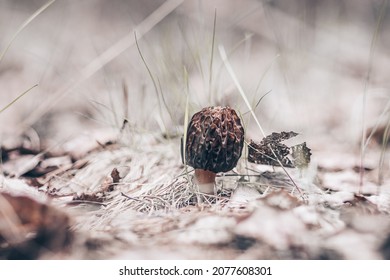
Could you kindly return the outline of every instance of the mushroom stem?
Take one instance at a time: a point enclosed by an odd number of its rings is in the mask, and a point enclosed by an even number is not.
[[[214,189],[216,173],[215,173],[211,171],[200,169],[195,169],[195,180],[199,188],[199,191],[203,193],[210,194],[214,194]]]

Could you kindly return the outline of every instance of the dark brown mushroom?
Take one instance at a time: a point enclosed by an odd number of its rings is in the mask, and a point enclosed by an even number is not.
[[[242,152],[244,141],[244,130],[239,117],[235,111],[229,107],[207,107],[194,114],[188,126],[185,148],[185,160],[187,165],[192,166],[195,170],[195,178],[201,192],[210,194],[214,192],[214,188],[216,173],[230,171],[236,166]]]

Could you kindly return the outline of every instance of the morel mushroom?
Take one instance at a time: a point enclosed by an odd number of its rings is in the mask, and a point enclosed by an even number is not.
[[[199,187],[199,191],[205,193],[210,194],[214,193],[214,188],[216,173],[221,172],[226,172],[232,170],[237,164],[242,152],[244,141],[244,130],[240,119],[235,111],[229,107],[219,107],[207,107],[194,114],[188,126],[185,148],[185,156],[186,164],[195,168],[195,179]]]

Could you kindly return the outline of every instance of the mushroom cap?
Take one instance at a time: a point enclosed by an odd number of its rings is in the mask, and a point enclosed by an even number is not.
[[[197,169],[202,169],[211,171],[215,173],[229,171],[235,167],[238,161],[241,156],[244,142],[244,130],[240,119],[235,111],[229,107],[219,107],[207,107],[194,114],[188,126],[185,148],[185,159],[187,164]]]

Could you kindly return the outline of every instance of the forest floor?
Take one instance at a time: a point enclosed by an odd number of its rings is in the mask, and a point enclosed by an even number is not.
[[[196,5],[190,1],[147,1],[142,5],[118,0],[111,6],[102,1],[87,1],[83,4],[72,5],[57,1],[40,14],[12,41],[16,29],[46,1],[12,3],[8,0],[0,4],[1,50],[12,44],[0,61],[1,98],[0,103],[0,259],[345,259],[390,259],[390,168],[388,152],[389,89],[388,70],[390,63],[388,34],[380,33],[390,24],[387,11],[381,19],[383,7],[374,3],[346,1],[342,4],[292,5],[245,0],[246,5],[223,5],[218,1]],[[259,142],[264,136],[262,132],[298,131],[299,137],[287,140],[288,146],[306,142],[311,151],[311,160],[307,168],[281,168],[247,162],[247,145],[236,168],[225,174],[218,174],[215,195],[200,194],[193,179],[193,169],[183,165],[180,152],[186,117],[208,105],[228,105],[236,109],[244,120],[247,144],[252,139]],[[245,97],[249,102],[260,124],[252,118]],[[34,84],[40,84],[18,99],[21,93]]]
[[[286,169],[290,179],[282,169],[248,163],[243,158],[235,171],[217,177],[217,195],[204,197],[192,182],[191,167],[187,175],[180,159],[180,139],[166,139],[162,136],[140,135],[137,141],[143,142],[142,148],[133,148],[119,143],[117,138],[109,138],[107,133],[106,138],[74,139],[63,146],[77,148],[74,153],[59,150],[55,152],[36,150],[25,140],[21,146],[6,149],[2,147],[4,176],[2,176],[1,216],[2,222],[1,234],[3,245],[0,250],[2,256],[16,258],[72,258],[196,259],[379,259],[389,256],[390,202],[390,186],[387,178],[380,187],[375,181],[376,168],[366,163],[362,186],[360,182],[358,159],[352,155],[316,155],[316,165],[304,170]],[[339,156],[343,157],[342,164],[338,163]],[[82,151],[82,144],[89,147]]]

